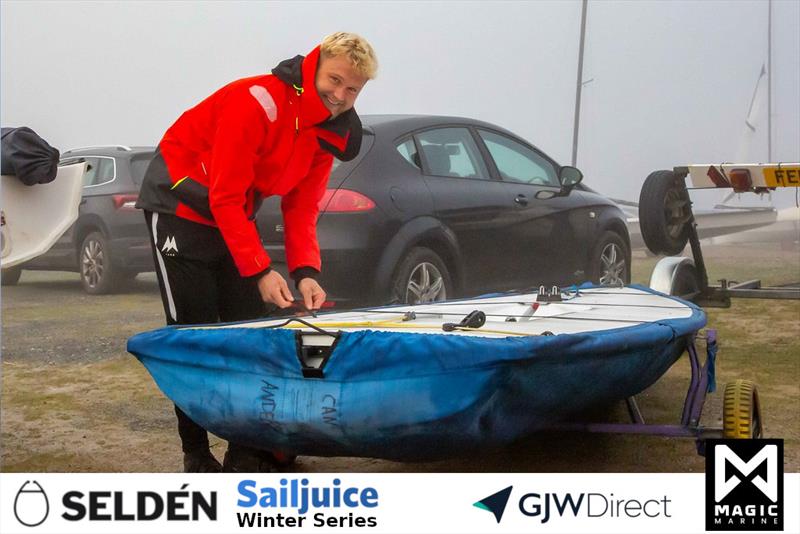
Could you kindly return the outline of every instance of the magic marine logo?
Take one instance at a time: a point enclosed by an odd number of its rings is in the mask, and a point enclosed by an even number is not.
[[[709,440],[706,459],[706,530],[725,531],[752,530],[783,530],[783,439],[729,439],[725,440]]]

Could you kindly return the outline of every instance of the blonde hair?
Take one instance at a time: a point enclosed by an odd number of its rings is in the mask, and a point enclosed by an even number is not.
[[[354,33],[342,32],[336,32],[324,38],[320,48],[322,57],[326,58],[344,55],[349,59],[355,69],[362,75],[369,79],[375,78],[377,73],[378,63],[375,53],[371,45],[362,37]]]

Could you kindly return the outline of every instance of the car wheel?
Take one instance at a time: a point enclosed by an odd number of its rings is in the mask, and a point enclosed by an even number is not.
[[[4,268],[0,274],[0,282],[2,286],[13,286],[17,284],[21,276],[22,268],[18,266],[9,268],[5,269]]]
[[[420,304],[444,300],[452,295],[453,288],[450,275],[445,264],[437,254],[428,248],[420,247],[414,247],[407,255],[397,268],[392,283],[393,293],[392,297],[394,301],[407,304]]]
[[[691,216],[691,202],[688,196],[688,192],[674,172],[665,170],[652,172],[644,182],[640,195],[639,206],[639,222],[642,236],[649,250],[656,254],[677,255],[684,249],[687,243],[690,229],[689,224]]]
[[[117,289],[118,284],[124,272],[114,267],[110,253],[110,247],[107,239],[101,232],[91,232],[84,239],[81,246],[79,257],[79,270],[83,287],[88,294],[105,294],[110,293]]]
[[[617,234],[607,230],[601,237],[593,249],[590,266],[591,280],[596,284],[608,286],[618,286],[630,283],[631,271],[629,250],[623,239]]]

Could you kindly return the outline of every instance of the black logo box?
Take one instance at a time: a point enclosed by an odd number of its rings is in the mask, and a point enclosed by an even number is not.
[[[782,439],[708,439],[706,453],[705,494],[705,527],[707,531],[782,531],[784,523],[784,451]],[[752,461],[768,444],[776,446],[777,475],[768,473],[766,458],[757,465],[748,465],[748,472],[742,473],[728,461],[724,461],[725,481],[735,476],[741,480],[718,504],[715,499],[716,462],[722,445],[726,446],[745,464]],[[769,484],[777,484],[777,503],[771,500],[751,481],[756,477],[761,477]],[[748,506],[756,512],[754,516],[733,514],[715,516],[715,505],[728,505],[730,511],[746,511]],[[775,515],[766,513],[771,505]],[[772,476],[777,476],[777,480],[772,480]]]

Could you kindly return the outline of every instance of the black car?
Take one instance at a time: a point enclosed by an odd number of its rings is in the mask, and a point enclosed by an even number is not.
[[[86,162],[82,198],[77,221],[48,252],[22,265],[21,270],[61,270],[78,272],[85,290],[92,294],[108,293],[117,289],[120,283],[133,278],[140,272],[154,271],[154,264],[143,213],[134,207],[145,171],[154,152],[154,147],[103,146],[75,149],[62,153],[59,166],[82,161]]]
[[[607,285],[630,282],[630,243],[624,213],[610,200],[586,188],[577,169],[562,166],[526,141],[492,124],[464,118],[429,116],[363,116],[364,134],[361,152],[352,162],[335,162],[321,206],[317,230],[324,268],[319,281],[337,307],[396,302],[414,303],[543,285],[563,285],[590,280]],[[154,267],[143,217],[133,206],[142,176],[154,148],[113,148],[72,150],[64,155],[64,162],[82,158],[94,166],[106,165],[104,180],[88,179],[79,222],[50,252],[23,267],[79,270],[86,290],[94,294],[111,290],[118,281]],[[276,269],[286,275],[283,226],[279,197],[267,198],[257,216],[259,232]]]
[[[624,213],[610,200],[582,185],[579,170],[562,166],[535,147],[511,133],[490,123],[457,117],[385,115],[363,117],[365,134],[360,155],[353,161],[335,164],[321,207],[318,228],[323,267],[320,283],[337,307],[392,302],[414,303],[543,285],[565,285],[589,280],[610,285],[630,282],[630,242]],[[263,242],[276,267],[285,274],[285,258],[280,198],[269,198],[256,217]]]

